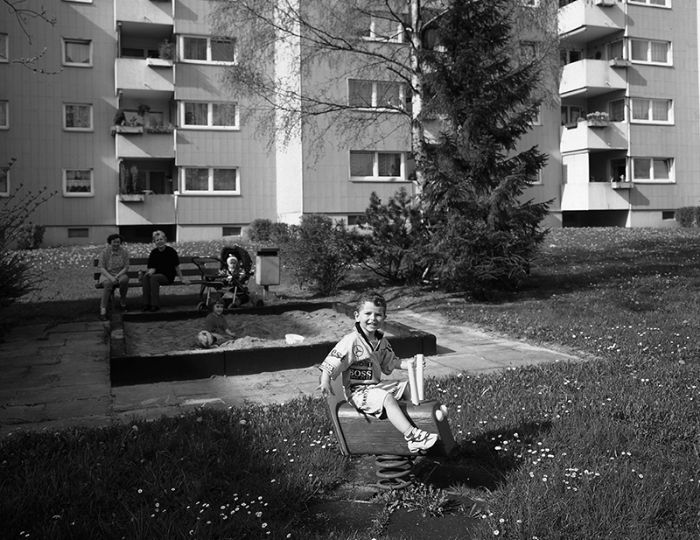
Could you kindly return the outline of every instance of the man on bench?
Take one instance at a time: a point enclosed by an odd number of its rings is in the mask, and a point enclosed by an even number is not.
[[[158,311],[160,307],[159,291],[161,285],[173,284],[176,274],[184,284],[190,284],[189,280],[183,276],[180,267],[179,257],[175,249],[167,245],[167,238],[164,232],[156,229],[151,236],[155,247],[149,254],[146,271],[141,279],[143,296],[143,302],[142,311]]]

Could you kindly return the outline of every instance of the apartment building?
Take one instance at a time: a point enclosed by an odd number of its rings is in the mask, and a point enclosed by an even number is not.
[[[57,0],[45,5],[54,25],[33,17],[26,21],[27,35],[6,10],[1,11],[0,30],[0,197],[11,194],[20,184],[35,193],[44,186],[57,193],[37,209],[31,220],[46,227],[44,245],[103,243],[108,234],[118,231],[132,241],[149,240],[152,229],[164,229],[171,239],[181,241],[240,236],[254,219],[261,218],[296,223],[304,213],[320,213],[352,223],[365,211],[372,191],[385,200],[402,187],[412,192],[409,127],[392,114],[357,137],[342,139],[319,118],[288,141],[270,140],[245,121],[248,104],[222,82],[223,73],[236,59],[236,41],[212,35],[210,11],[216,3],[209,0]],[[370,109],[382,108],[377,96],[405,99],[405,92],[382,77],[359,79],[343,66],[328,66],[304,75],[280,52],[271,66],[306,87],[334,77],[340,82],[333,92],[350,103],[366,99]],[[536,200],[553,200],[550,226],[561,225],[560,196],[569,195],[564,188],[573,185],[570,174],[562,187],[559,148],[559,108],[544,109],[522,145],[536,144],[551,157],[538,182],[525,195]],[[328,139],[320,152],[314,135],[325,132]],[[383,39],[371,20],[366,37]],[[22,7],[41,9],[40,0],[27,0]],[[34,62],[18,62],[39,54]]]
[[[561,210],[563,226],[597,226],[658,227],[674,225],[674,210],[679,207],[700,204],[700,138],[698,118],[700,103],[698,28],[700,15],[697,3],[678,0],[561,0],[559,12],[560,55],[563,66],[559,91],[561,99],[561,155],[562,163]]]

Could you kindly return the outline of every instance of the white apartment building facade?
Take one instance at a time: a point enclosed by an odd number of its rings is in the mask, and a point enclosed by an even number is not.
[[[411,191],[409,126],[375,131],[356,141],[330,141],[319,153],[306,129],[286,144],[271,143],[244,120],[247,104],[222,84],[222,72],[236,60],[236,42],[211,35],[209,14],[213,3],[208,0],[57,0],[46,7],[55,25],[34,19],[28,23],[31,43],[7,11],[0,19],[0,166],[15,160],[12,168],[0,167],[0,196],[8,196],[21,184],[34,192],[44,186],[57,194],[35,211],[33,222],[46,226],[45,245],[103,243],[108,234],[118,231],[131,240],[149,240],[152,229],[159,228],[178,241],[212,239],[240,235],[256,217],[293,223],[304,213],[319,213],[350,222],[363,213],[374,190],[384,201],[402,187]],[[550,158],[537,183],[528,190],[527,198],[551,200],[549,226],[610,224],[629,226],[660,226],[669,222],[669,213],[700,195],[698,142],[698,11],[694,3],[666,0],[631,1],[574,0],[560,7],[563,71],[560,89],[562,108],[544,109],[522,145],[537,144]],[[383,81],[355,81],[350,74],[336,89],[350,101]],[[47,51],[33,64],[55,74],[39,73],[16,61],[45,47]],[[587,112],[608,111],[608,125],[595,128],[586,117]],[[274,68],[295,71],[280,55]],[[315,73],[298,83],[308,85],[327,74]],[[661,42],[666,43],[668,54],[661,63]],[[641,59],[646,42],[649,59]],[[26,3],[38,8],[42,3],[30,0]],[[399,120],[387,116],[388,126]],[[649,117],[641,118],[646,105]]]

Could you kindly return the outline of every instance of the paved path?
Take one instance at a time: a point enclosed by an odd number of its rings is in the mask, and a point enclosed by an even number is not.
[[[109,324],[96,321],[46,326],[21,326],[0,345],[0,435],[19,430],[51,430],[80,425],[97,426],[133,418],[157,418],[163,415],[177,414],[202,405],[224,407],[248,403],[276,403],[307,395],[317,395],[318,369],[311,367],[245,376],[225,377],[216,376],[209,379],[128,386],[111,388],[109,381],[108,338]],[[442,377],[462,371],[477,373],[533,364],[580,360],[573,355],[491,335],[466,326],[449,325],[445,318],[435,313],[418,313],[404,310],[392,313],[391,319],[437,335],[438,354],[427,358],[426,377]]]

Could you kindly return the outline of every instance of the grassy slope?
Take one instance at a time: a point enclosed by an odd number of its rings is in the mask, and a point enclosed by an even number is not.
[[[586,363],[511,370],[491,376],[463,376],[429,383],[428,396],[438,396],[451,410],[450,423],[461,448],[459,463],[469,472],[454,479],[455,488],[487,500],[488,508],[476,537],[533,538],[697,538],[700,534],[700,406],[700,362],[696,335],[700,326],[700,237],[696,231],[600,229],[552,231],[525,291],[490,303],[471,303],[454,295],[442,295],[414,289],[386,289],[394,304],[446,311],[456,322],[467,321],[502,333],[579,349],[600,358]],[[316,529],[304,506],[343,479],[345,461],[339,458],[320,402],[307,400],[280,407],[215,412],[129,427],[10,438],[0,442],[0,518],[14,534],[31,530],[34,537],[68,537],[96,526],[107,536],[186,538],[192,530],[197,538],[281,536],[307,526],[307,537]],[[37,294],[35,301],[54,293],[58,301],[45,303],[44,315],[76,297],[87,306],[84,316],[94,317],[96,303],[89,264],[93,253],[86,249],[43,251],[32,254],[43,268],[56,270],[58,284],[66,273],[85,273],[84,283]],[[32,305],[16,306],[16,314]]]

